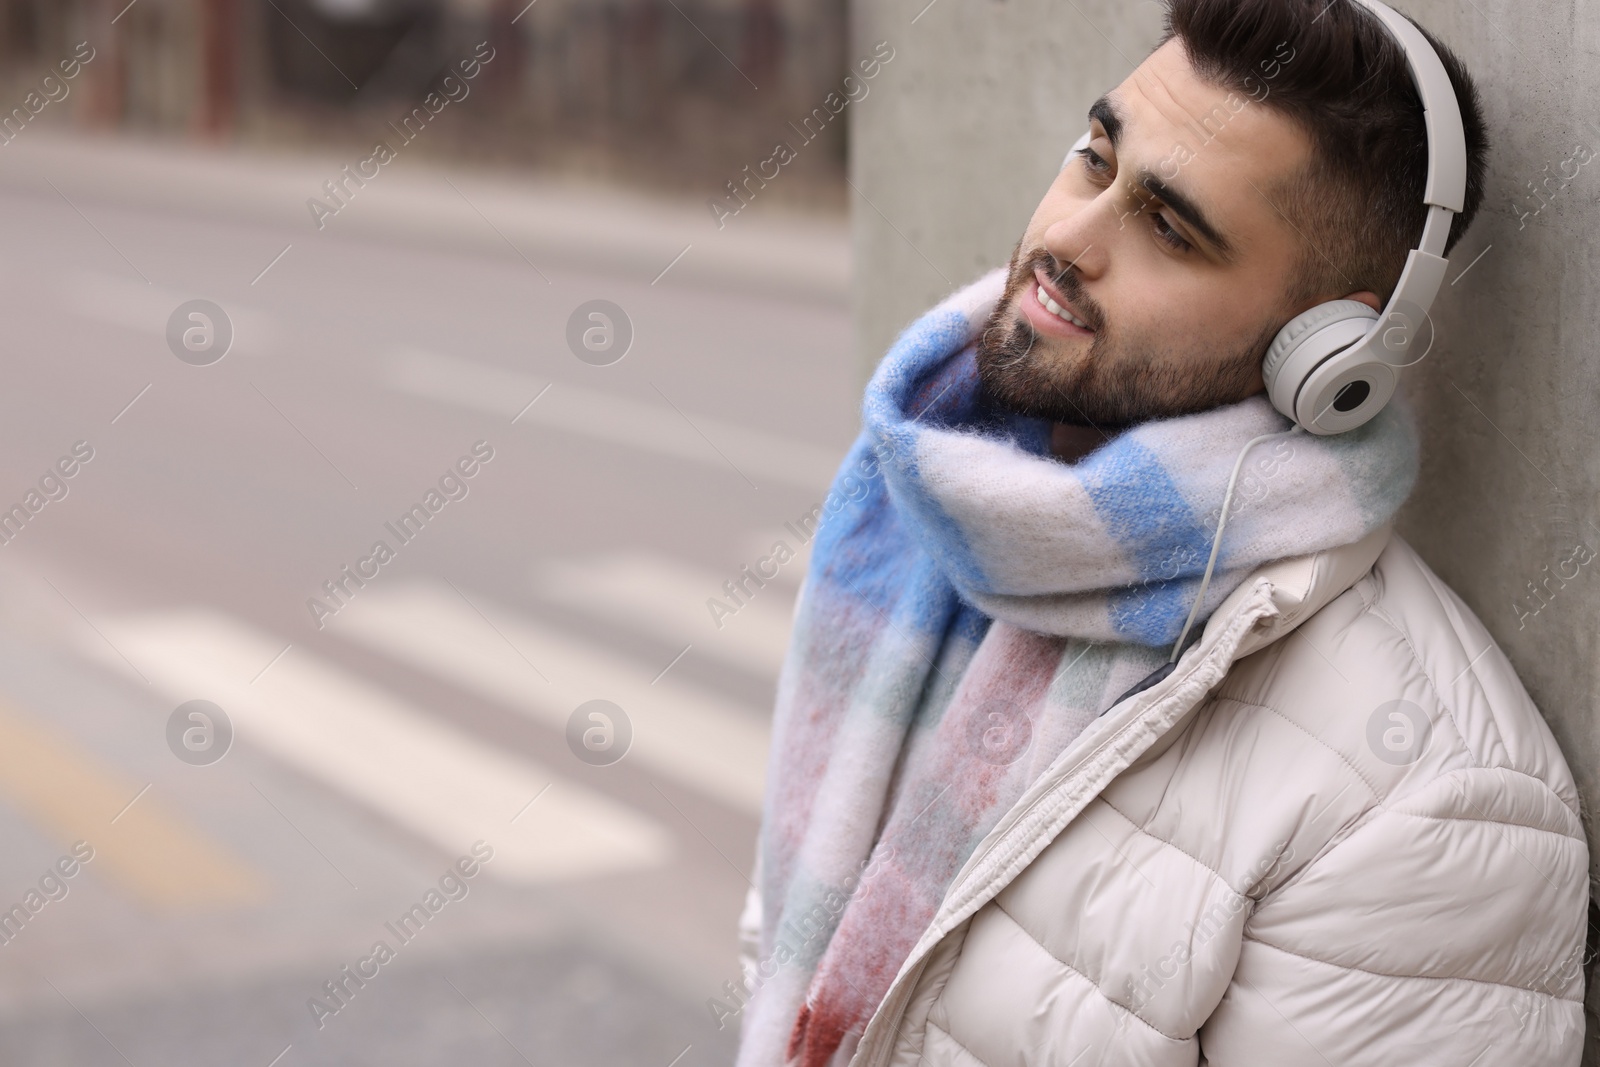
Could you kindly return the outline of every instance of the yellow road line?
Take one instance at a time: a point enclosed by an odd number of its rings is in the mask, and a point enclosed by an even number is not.
[[[129,805],[146,785],[127,777],[84,750],[0,701],[0,793],[40,825],[69,843],[84,839],[96,850],[88,869],[124,888],[145,903],[166,910],[240,905],[263,897],[264,881],[242,862],[169,811],[148,792]]]

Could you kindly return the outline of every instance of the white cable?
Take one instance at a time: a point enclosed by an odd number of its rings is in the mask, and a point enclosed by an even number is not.
[[[1209,557],[1197,597],[1169,658],[1169,663],[1176,663],[1189,633],[1202,606],[1219,552],[1222,537],[1238,477],[1244,460],[1250,449],[1259,443],[1277,438],[1283,438],[1304,432],[1303,427],[1296,425],[1291,430],[1258,436],[1247,442],[1239,452],[1228,483]]]

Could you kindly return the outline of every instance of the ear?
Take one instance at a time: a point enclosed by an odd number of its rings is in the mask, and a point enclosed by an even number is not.
[[[1366,305],[1376,312],[1382,312],[1383,304],[1374,292],[1364,290],[1346,295],[1343,299],[1355,301]]]

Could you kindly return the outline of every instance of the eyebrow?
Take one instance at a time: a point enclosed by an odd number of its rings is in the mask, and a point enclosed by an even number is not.
[[[1187,196],[1146,168],[1141,168],[1136,177],[1136,184],[1158,199],[1215,248],[1218,255],[1224,258],[1231,258],[1234,250],[1232,245],[1209,220],[1201,209]]]
[[[1136,176],[1135,185],[1147,191],[1169,208],[1214,248],[1219,256],[1225,259],[1231,258],[1234,251],[1233,246],[1192,199],[1147,168],[1142,168]],[[1100,97],[1089,108],[1087,117],[1100,123],[1115,150],[1118,146],[1124,126],[1122,115],[1113,99],[1107,94]]]
[[[1100,122],[1114,148],[1118,145],[1123,124],[1121,116],[1109,95],[1103,95],[1090,106],[1088,113],[1089,119]]]

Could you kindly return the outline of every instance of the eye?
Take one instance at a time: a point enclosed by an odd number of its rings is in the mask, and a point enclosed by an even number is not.
[[[1157,238],[1177,252],[1186,252],[1192,248],[1192,244],[1185,239],[1176,229],[1172,227],[1163,214],[1158,211],[1151,211],[1150,215],[1152,228]]]
[[[1109,179],[1113,169],[1109,162],[1091,148],[1087,146],[1079,150],[1078,154],[1084,161],[1086,169],[1092,178]]]

